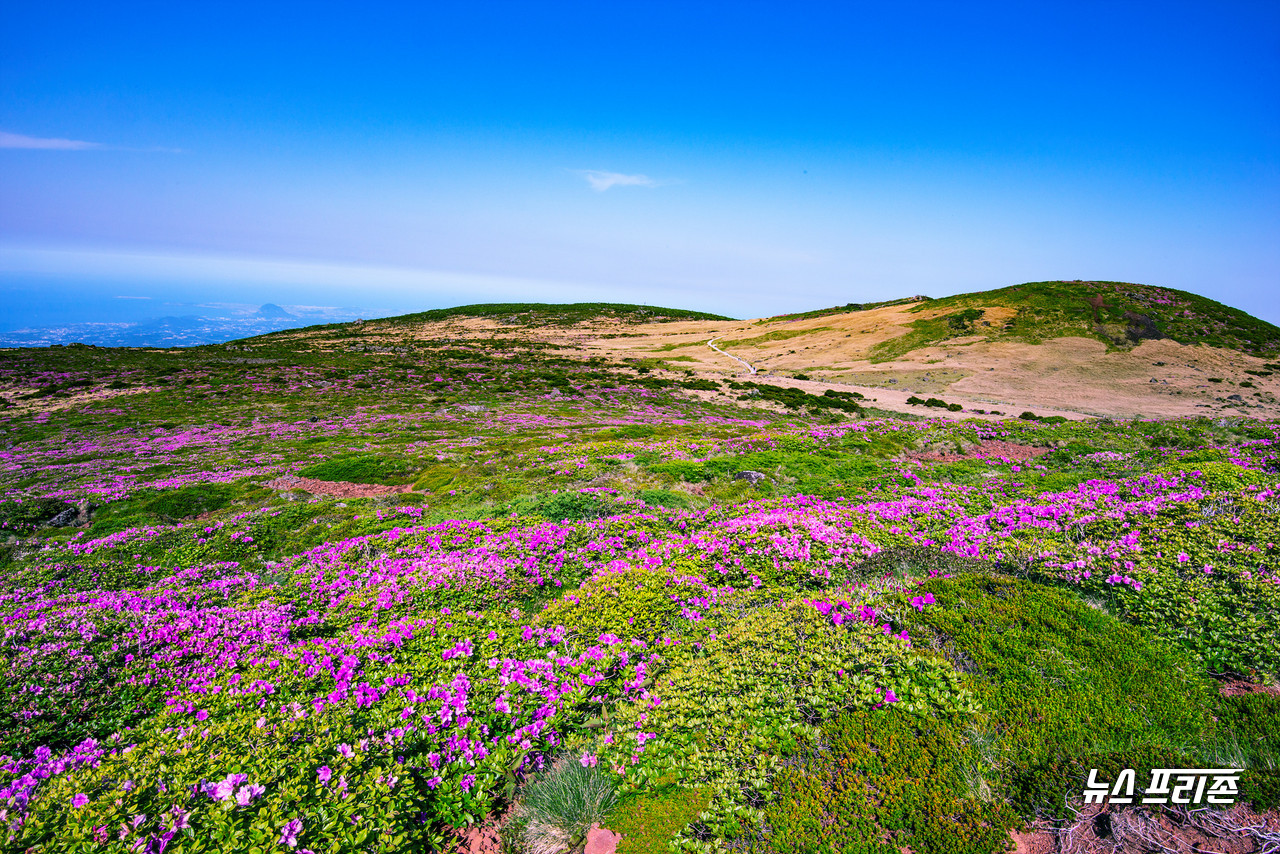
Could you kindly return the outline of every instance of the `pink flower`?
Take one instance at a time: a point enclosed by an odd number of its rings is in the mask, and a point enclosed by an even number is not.
[[[282,828],[279,844],[292,848],[296,848],[298,843],[297,838],[302,829],[302,823],[301,819],[295,818],[288,821]]]
[[[83,793],[79,793],[74,795],[71,802],[74,808],[79,808],[84,806],[89,802],[89,798]]]
[[[327,766],[321,766],[317,772],[319,779],[322,783],[326,783],[331,779],[332,773],[331,769]]]
[[[250,784],[241,787],[236,794],[236,801],[239,806],[247,806],[251,801],[265,792],[265,787],[257,784]]]
[[[584,753],[580,759],[580,763],[584,768],[595,767],[598,763],[598,757],[589,753]]]

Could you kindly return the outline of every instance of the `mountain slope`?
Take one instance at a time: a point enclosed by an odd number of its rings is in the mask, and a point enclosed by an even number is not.
[[[609,303],[471,305],[349,324],[283,331],[258,339],[263,345],[405,353],[422,346],[463,345],[493,349],[514,342],[568,358],[620,362],[667,377],[714,380],[747,376],[749,366],[759,372],[750,378],[815,393],[856,392],[898,410],[937,415],[940,409],[916,404],[931,397],[962,407],[957,417],[1028,411],[1072,417],[1176,417],[1212,414],[1280,415],[1280,328],[1231,307],[1187,292],[1127,282],[1033,282],[939,299],[918,296],[761,319],[734,320],[700,312]]]

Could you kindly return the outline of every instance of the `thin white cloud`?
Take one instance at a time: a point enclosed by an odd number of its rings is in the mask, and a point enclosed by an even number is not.
[[[603,192],[615,186],[632,186],[655,187],[659,186],[659,182],[643,174],[628,174],[598,170],[574,170],[579,174],[583,176],[594,191]]]
[[[76,150],[86,150],[103,148],[101,144],[92,142],[59,138],[39,138],[0,131],[0,149]]]
[[[118,295],[113,297],[114,299],[133,300],[150,300],[153,298],[149,296],[136,296]]]

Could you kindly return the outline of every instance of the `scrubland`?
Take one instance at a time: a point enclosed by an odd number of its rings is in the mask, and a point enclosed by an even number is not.
[[[1280,806],[1280,423],[1235,415],[1164,420],[977,417],[965,407],[893,411],[864,395],[686,373],[528,336],[390,341],[366,324],[173,352],[80,347],[0,351],[0,622],[0,822],[8,851],[430,851],[460,845],[463,829],[482,826],[509,852],[575,849],[594,820],[622,834],[619,851],[981,852],[1013,849],[1011,831],[1072,826],[1089,769],[1245,767],[1239,800],[1263,815]],[[397,494],[336,497],[289,488],[290,478],[406,488]]]

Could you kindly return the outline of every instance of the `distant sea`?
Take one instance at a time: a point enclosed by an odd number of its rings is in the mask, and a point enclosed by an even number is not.
[[[47,276],[23,278],[7,275],[0,279],[0,347],[44,346],[77,342],[105,346],[154,346],[177,347],[224,342],[283,329],[354,320],[361,317],[383,316],[393,312],[364,309],[353,306],[316,305],[297,289],[269,289],[247,285],[214,290],[206,286],[196,289],[178,284],[166,289],[153,284],[136,288],[120,282],[77,282]]]

